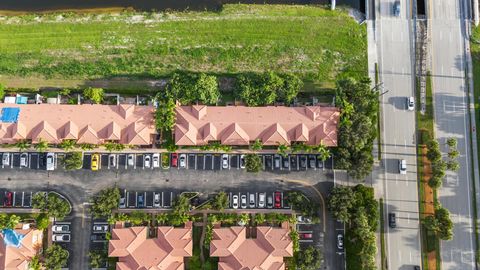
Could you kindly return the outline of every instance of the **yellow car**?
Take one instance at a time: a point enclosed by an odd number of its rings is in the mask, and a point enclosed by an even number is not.
[[[93,171],[97,171],[99,168],[100,157],[99,154],[93,154],[91,160],[91,170]]]

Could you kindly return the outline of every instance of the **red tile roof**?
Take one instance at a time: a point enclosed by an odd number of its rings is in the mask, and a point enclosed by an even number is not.
[[[289,144],[296,141],[314,145],[323,144],[327,146],[337,146],[337,126],[339,121],[340,113],[339,108],[318,106],[300,107],[269,106],[265,107],[227,106],[208,106],[198,105],[196,106],[178,106],[176,110],[175,141],[177,145],[204,145],[212,141],[219,141],[223,144],[232,145],[247,145],[258,138],[265,145]]]
[[[16,229],[15,231],[20,234],[24,235],[24,237],[21,241],[21,244],[19,248],[14,247],[10,246],[7,247],[4,242],[3,236],[0,232],[0,269],[7,270],[25,270],[29,269],[28,265],[30,261],[38,252],[42,247],[43,233],[41,230],[31,229]]]

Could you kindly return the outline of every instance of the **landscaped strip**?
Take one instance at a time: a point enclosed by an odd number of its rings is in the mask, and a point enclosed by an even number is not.
[[[379,209],[380,227],[380,241],[381,245],[380,249],[381,255],[381,270],[386,270],[386,263],[387,265],[386,254],[385,236],[384,223],[384,212],[383,198],[379,198],[379,203],[380,211]]]

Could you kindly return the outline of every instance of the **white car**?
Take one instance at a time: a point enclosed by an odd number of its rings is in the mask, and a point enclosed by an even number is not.
[[[240,156],[240,167],[241,169],[245,169],[246,162],[245,159],[245,155],[243,154],[241,155]]]
[[[28,154],[26,153],[22,153],[20,156],[20,167],[28,167]]]
[[[415,105],[414,98],[412,97],[408,97],[407,100],[407,107],[409,111],[413,111],[415,109]]]
[[[300,215],[298,216],[297,217],[297,221],[300,223],[311,223],[311,219],[307,217]]]
[[[229,158],[228,154],[223,154],[222,157],[222,168],[224,169],[228,169],[229,165]]]
[[[182,168],[186,168],[186,160],[187,158],[186,154],[180,154],[179,159],[179,167]]]
[[[52,239],[53,242],[70,242],[70,234],[53,234]]]
[[[258,202],[258,207],[261,208],[265,208],[265,203],[266,193],[259,193]]]
[[[66,233],[70,232],[69,227],[69,225],[53,225],[52,228],[52,232],[57,233]]]
[[[242,194],[241,197],[241,207],[242,209],[246,209],[247,207],[247,196],[244,194]]]
[[[154,207],[159,208],[160,206],[160,193],[156,192],[154,192]]]
[[[158,153],[156,153],[152,155],[152,162],[153,168],[159,168],[160,166],[160,154]]]
[[[108,232],[109,228],[110,227],[106,224],[96,224],[94,225],[93,226],[93,232],[96,233],[104,233]]]
[[[399,173],[402,174],[406,174],[407,172],[407,167],[406,160],[402,159],[403,160],[399,160]]]
[[[10,164],[10,153],[3,153],[2,158],[2,164],[5,166],[9,166]]]
[[[119,200],[119,208],[125,208],[126,206],[126,199],[125,197],[121,197]]]
[[[233,195],[232,200],[232,206],[234,209],[238,209],[239,205],[239,200],[238,195]]]
[[[150,168],[151,166],[151,159],[150,155],[145,155],[144,158],[144,167],[146,168]]]
[[[128,166],[134,166],[135,160],[135,155],[133,154],[128,154],[127,158],[127,162]]]
[[[114,168],[116,167],[116,155],[114,154],[110,154],[108,160],[109,158],[109,167]]]
[[[55,169],[55,154],[50,152],[46,154],[46,170],[50,171]]]

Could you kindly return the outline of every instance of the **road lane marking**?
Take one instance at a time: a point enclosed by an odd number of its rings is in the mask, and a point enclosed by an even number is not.
[[[409,259],[411,263],[412,261],[412,254],[410,250],[409,252]]]
[[[405,138],[404,143],[404,148],[407,148],[407,143]]]
[[[398,255],[400,263],[402,260],[402,255],[400,250],[398,250]]]
[[[398,178],[396,174],[395,176],[395,181],[397,185],[398,183]]]
[[[411,214],[407,213],[407,223],[410,224],[410,215]],[[410,255],[411,255],[411,254],[410,253]]]

